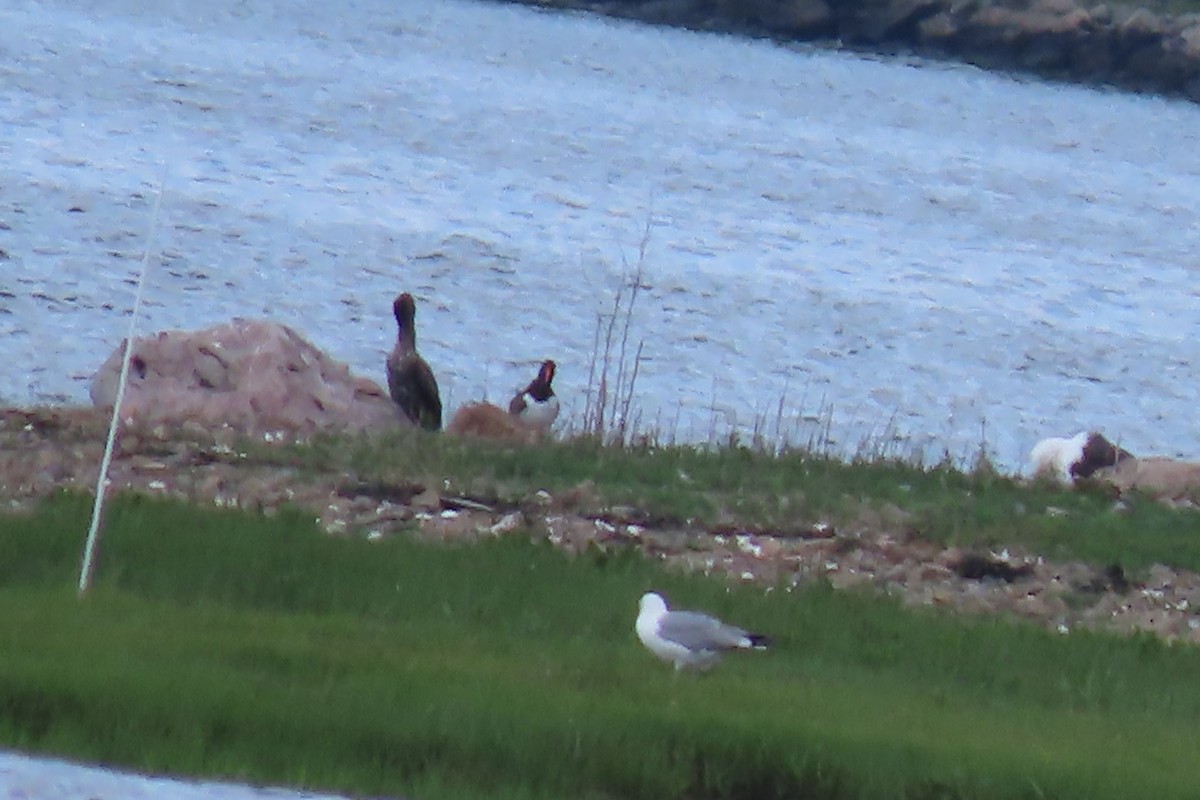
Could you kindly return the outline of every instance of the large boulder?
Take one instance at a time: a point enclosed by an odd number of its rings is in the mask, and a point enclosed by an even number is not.
[[[121,414],[123,421],[148,424],[196,422],[207,427],[226,426],[251,434],[278,431],[306,433],[322,430],[377,430],[410,426],[397,407],[375,381],[353,376],[347,366],[324,353],[287,326],[267,321],[238,319],[198,331],[171,330],[139,338],[134,342]],[[121,343],[93,376],[90,393],[96,407],[111,410],[115,403],[125,343]]]

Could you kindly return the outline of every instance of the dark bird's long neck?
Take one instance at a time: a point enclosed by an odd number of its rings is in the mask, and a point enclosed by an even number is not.
[[[411,318],[405,319],[402,315],[397,315],[398,331],[398,345],[402,352],[416,352],[416,338],[415,327]]]

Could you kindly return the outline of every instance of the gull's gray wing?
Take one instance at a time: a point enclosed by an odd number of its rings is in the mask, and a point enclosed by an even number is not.
[[[682,611],[670,611],[659,621],[658,632],[661,637],[680,645],[692,651],[729,649],[748,646],[750,638],[746,631],[724,623],[710,616],[698,612]]]

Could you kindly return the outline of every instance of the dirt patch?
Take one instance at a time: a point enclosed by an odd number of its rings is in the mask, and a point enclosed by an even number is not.
[[[731,523],[712,529],[665,519],[629,506],[605,506],[588,482],[554,495],[540,490],[514,503],[456,495],[448,485],[363,480],[338,470],[301,469],[257,459],[238,449],[242,440],[235,431],[187,424],[126,430],[120,434],[109,475],[110,490],[132,489],[204,505],[242,508],[271,515],[285,504],[310,510],[328,533],[380,539],[400,534],[440,539],[474,539],[525,532],[568,550],[632,548],[679,568],[788,591],[809,581],[824,580],[837,588],[884,591],[910,606],[937,606],[960,612],[1024,618],[1065,634],[1079,627],[1121,632],[1146,631],[1172,641],[1200,642],[1200,574],[1153,566],[1144,582],[1131,582],[1118,567],[1053,561],[1013,548],[970,553],[932,543],[913,534],[902,509],[865,512],[852,524],[783,531],[759,530]],[[22,510],[60,489],[94,492],[108,421],[92,409],[54,408],[0,410],[0,501],[7,510]],[[277,443],[283,434],[266,433],[263,440]]]

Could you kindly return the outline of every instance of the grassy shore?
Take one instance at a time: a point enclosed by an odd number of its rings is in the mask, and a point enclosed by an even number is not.
[[[440,797],[817,798],[1192,798],[1200,776],[1190,737],[1200,719],[1200,652],[1147,637],[1059,636],[1022,624],[902,610],[887,600],[815,586],[793,592],[769,591],[668,572],[635,554],[567,556],[518,534],[470,546],[324,536],[308,514],[287,512],[269,517],[124,496],[109,509],[94,593],[81,600],[73,592],[88,505],[86,498],[61,495],[28,516],[0,518],[0,643],[0,740],[7,745],[171,773],[216,775],[354,793]],[[648,588],[775,635],[779,645],[767,653],[736,654],[710,674],[674,676],[639,646],[631,633],[637,598]],[[642,454],[606,452],[594,475],[610,491],[655,503],[650,481],[684,471],[676,486],[707,485],[712,514],[745,491],[758,457],[728,452],[710,457],[671,450]],[[501,486],[510,481],[574,481],[565,452],[579,444],[525,451],[497,450],[471,468],[461,461],[453,480]],[[958,495],[963,517],[941,529],[949,536],[967,536],[964,520],[989,520],[974,504],[991,491],[1033,507],[1044,489],[1023,493],[1003,480],[912,471],[903,497]],[[810,497],[870,499],[895,480],[897,466],[848,467],[818,462],[814,475],[859,474],[860,486],[843,477],[841,490]],[[356,447],[359,471],[396,472],[402,467]],[[414,472],[452,466],[457,446],[428,444],[445,462],[420,461]],[[800,460],[779,468],[804,475]]]
[[[587,483],[602,504],[632,506],[651,516],[706,525],[781,532],[808,530],[815,525],[833,525],[850,531],[878,527],[885,519],[899,532],[962,547],[1021,546],[1050,558],[1080,560],[1100,565],[1117,564],[1134,573],[1156,563],[1200,571],[1200,515],[1134,496],[1116,504],[1111,493],[1099,488],[1077,492],[1051,482],[1030,483],[983,466],[965,472],[953,465],[923,466],[896,460],[841,460],[801,450],[774,453],[739,445],[710,448],[686,446],[607,447],[587,438],[522,447],[409,433],[380,438],[325,437],[297,447],[255,446],[239,458],[316,471],[336,470],[366,482],[393,483],[415,481],[499,503],[518,505],[540,488],[556,494]]]

